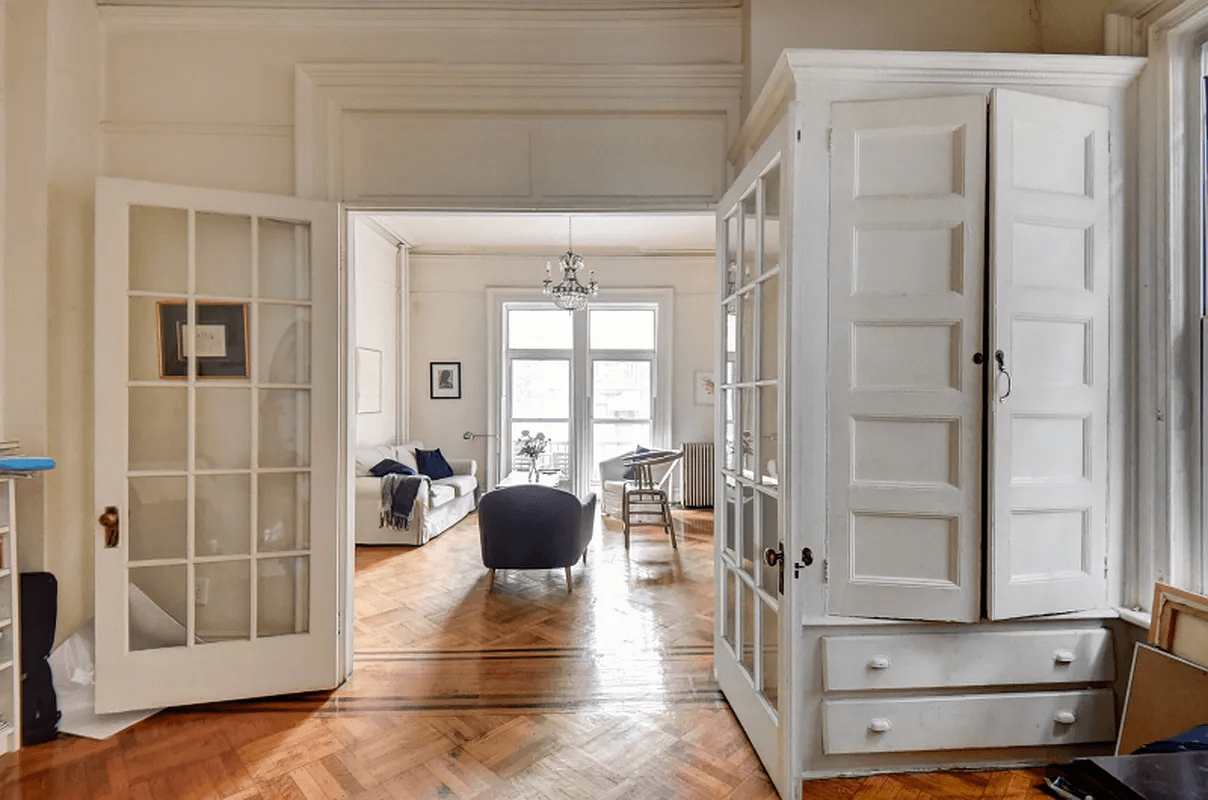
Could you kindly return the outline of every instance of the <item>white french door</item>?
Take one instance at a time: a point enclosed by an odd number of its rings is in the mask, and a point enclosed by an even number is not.
[[[718,207],[718,283],[720,340],[716,363],[721,402],[715,407],[715,439],[718,443],[715,489],[715,576],[714,665],[718,683],[777,789],[785,797],[799,796],[790,744],[793,631],[791,612],[796,587],[791,572],[786,581],[784,558],[794,550],[785,521],[787,483],[782,480],[787,437],[782,436],[784,408],[781,386],[785,371],[784,320],[785,235],[781,225],[783,154],[776,146],[785,138],[775,133],[732,186]]]
[[[96,196],[95,446],[95,503],[106,524],[96,545],[96,711],[109,712],[331,688],[339,683],[337,627],[339,450],[340,446],[337,210],[334,203],[100,178]]]

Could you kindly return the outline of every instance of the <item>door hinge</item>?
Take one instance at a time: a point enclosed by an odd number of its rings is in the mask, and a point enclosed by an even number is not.
[[[1112,132],[1108,130],[1107,137],[1107,150],[1109,154],[1112,152],[1113,140]]]
[[[833,127],[828,128],[827,137],[827,147],[828,151],[833,150]]]
[[[824,584],[829,582],[829,559],[823,559],[823,580]]]
[[[1104,556],[1103,571],[1103,575],[1105,579],[1108,578],[1109,572],[1108,556],[1106,555]]]
[[[796,139],[797,141],[801,141],[801,130],[797,130],[796,133]]]

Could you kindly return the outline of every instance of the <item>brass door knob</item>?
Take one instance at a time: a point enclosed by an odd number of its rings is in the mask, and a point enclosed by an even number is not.
[[[107,506],[102,514],[98,517],[98,523],[104,528],[106,538],[105,547],[110,548],[117,547],[120,539],[120,520],[118,510],[116,506]]]

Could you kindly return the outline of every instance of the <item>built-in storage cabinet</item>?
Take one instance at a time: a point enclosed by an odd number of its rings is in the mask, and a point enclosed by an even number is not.
[[[19,745],[20,711],[20,689],[18,595],[19,583],[17,569],[15,535],[15,482],[13,478],[0,477],[0,753],[15,750]]]
[[[744,509],[719,521],[725,538],[719,556],[723,577],[757,561],[763,541],[743,535],[748,524],[763,532],[758,514],[746,512],[746,485],[760,493],[765,454],[744,452],[743,442],[762,443],[769,406],[743,401],[763,376],[743,369],[772,347],[744,320],[745,254],[748,231],[760,230],[737,200],[773,162],[783,183],[776,231],[784,321],[774,348],[782,363],[777,386],[779,510],[786,568],[778,645],[791,696],[778,704],[787,775],[795,777],[1056,760],[1104,750],[1114,737],[1119,683],[1111,620],[1120,601],[1128,515],[1126,470],[1135,364],[1127,357],[1126,312],[1132,301],[1127,217],[1130,92],[1143,60],[1076,56],[791,50],[784,52],[731,150],[736,181],[719,208],[719,289],[723,394],[718,429],[727,446],[719,477],[735,494],[722,508]],[[745,727],[747,694],[722,686]],[[741,602],[718,608],[735,621],[747,613]],[[760,650],[735,632],[735,654]],[[774,761],[752,735],[765,765]]]

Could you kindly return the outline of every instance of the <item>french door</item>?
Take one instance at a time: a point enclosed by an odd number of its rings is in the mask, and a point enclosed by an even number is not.
[[[785,581],[784,560],[792,550],[785,521],[786,483],[782,480],[787,442],[781,434],[784,409],[781,387],[784,374],[784,232],[781,225],[783,163],[779,137],[775,133],[723,198],[718,208],[718,328],[721,333],[717,361],[721,400],[714,412],[718,478],[715,482],[715,591],[714,662],[718,683],[782,797],[794,797],[789,742],[790,726],[791,614],[794,585],[791,574]]]
[[[337,590],[339,407],[337,209],[332,203],[101,178],[96,186],[95,499],[103,527],[96,545],[96,710],[108,712],[330,688],[338,684]]]
[[[587,311],[572,313],[554,308],[551,303],[503,302],[503,370],[501,477],[513,471],[527,471],[532,460],[540,471],[557,476],[560,486],[582,494],[598,486],[598,462],[639,446],[666,446],[666,397],[660,397],[659,339],[669,326],[669,311],[659,302],[595,302]],[[531,437],[542,434],[548,442],[535,460],[518,451],[525,431]]]

